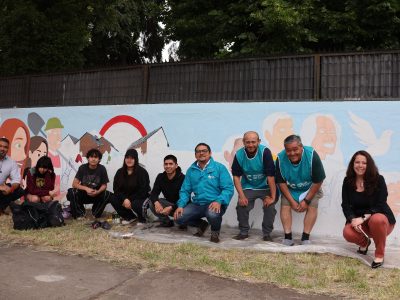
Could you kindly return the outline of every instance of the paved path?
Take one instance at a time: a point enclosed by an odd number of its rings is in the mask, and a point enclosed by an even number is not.
[[[124,268],[118,268],[110,264],[78,256],[64,256],[53,252],[41,251],[28,247],[9,245],[0,242],[0,299],[14,300],[39,299],[102,299],[163,299],[196,300],[205,299],[209,300],[264,299],[332,299],[324,296],[306,295],[300,294],[291,290],[278,288],[272,285],[251,283],[220,278],[199,272],[172,269],[168,269],[157,272],[144,272],[139,270]]]

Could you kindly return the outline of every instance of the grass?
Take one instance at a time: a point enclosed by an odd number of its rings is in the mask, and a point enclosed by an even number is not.
[[[11,217],[3,215],[0,219],[0,239],[7,242],[34,246],[43,249],[70,255],[80,255],[126,267],[132,267],[144,270],[153,270],[165,268],[178,268],[188,270],[195,270],[222,277],[251,282],[268,283],[281,287],[292,288],[303,293],[313,293],[344,297],[354,299],[398,299],[400,295],[400,269],[382,269],[374,270],[355,259],[341,257],[329,254],[289,254],[242,250],[224,250],[205,247],[190,243],[172,244],[164,244],[149,242],[133,239],[112,239],[105,230],[93,230],[82,221],[75,221],[64,227],[39,230],[23,231],[13,230]]]

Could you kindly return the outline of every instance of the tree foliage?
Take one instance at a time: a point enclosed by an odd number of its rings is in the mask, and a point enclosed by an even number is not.
[[[400,38],[400,2],[396,0],[278,0],[251,0],[221,1],[201,0],[193,2],[188,0],[168,0],[170,9],[166,15],[167,32],[169,39],[180,41],[179,56],[184,59],[201,59],[215,57],[228,57],[296,53],[305,53],[321,51],[353,51],[371,49],[392,49],[399,48]]]
[[[154,0],[50,0],[6,0],[0,2],[0,74],[8,75],[38,72],[47,72],[62,71],[87,67],[101,67],[113,65],[123,65],[136,63],[160,61],[164,41],[159,22],[161,20],[164,1]]]

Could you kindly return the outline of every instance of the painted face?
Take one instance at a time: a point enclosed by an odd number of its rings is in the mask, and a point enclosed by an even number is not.
[[[6,155],[8,151],[9,145],[9,144],[3,141],[0,141],[0,159],[4,159],[4,158]]]
[[[47,148],[45,143],[41,143],[39,147],[35,150],[33,152],[29,151],[29,156],[31,160],[31,166],[36,166],[37,162],[38,161],[40,157],[47,156]]]
[[[300,162],[300,161],[302,157],[303,150],[303,146],[296,141],[285,145],[285,150],[288,157],[291,162],[295,164]]]
[[[260,143],[260,140],[256,133],[248,133],[244,136],[243,141],[243,143],[247,152],[250,154],[255,154]]]
[[[367,165],[367,158],[364,156],[359,154],[359,155],[356,156],[353,167],[355,172],[357,176],[364,176],[366,171]]]
[[[200,163],[206,164],[209,160],[211,156],[211,153],[206,146],[202,145],[201,145],[197,147],[195,151],[195,156],[196,160]]]
[[[38,169],[38,170],[40,174],[44,174],[49,170],[46,168],[41,167],[39,168]]]
[[[175,173],[177,168],[178,168],[178,164],[177,164],[172,160],[168,159],[164,161],[164,169],[167,174],[170,175]]]
[[[50,149],[54,151],[58,150],[59,149],[61,145],[62,133],[62,129],[60,128],[55,128],[47,131],[46,130],[48,144]]]
[[[337,139],[336,130],[335,126],[333,122],[329,117],[323,116],[318,116],[316,119],[316,134],[312,142],[312,146],[315,148],[321,159],[325,159],[326,155],[330,155],[334,154],[336,146]]]
[[[18,128],[11,143],[11,158],[16,161],[20,162],[26,159],[25,147],[27,142],[27,137],[25,132],[23,128],[19,127],[21,128]]]
[[[99,157],[95,156],[90,156],[88,159],[88,161],[89,167],[94,168],[96,168],[99,163],[100,160]]]
[[[265,132],[265,136],[272,151],[275,154],[282,150],[282,146],[285,138],[290,135],[294,134],[293,125],[293,120],[290,118],[284,118],[282,119],[278,119],[278,121],[274,124],[272,134],[271,133],[270,135],[268,131]]]
[[[127,156],[124,160],[126,165],[127,165],[128,168],[133,168],[135,164],[135,159],[133,157],[129,156]]]

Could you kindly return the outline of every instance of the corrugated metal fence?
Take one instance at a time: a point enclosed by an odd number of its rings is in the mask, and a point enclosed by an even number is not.
[[[289,100],[304,101],[316,100],[393,99],[400,97],[400,51],[380,52],[279,57],[236,60],[151,64],[120,68],[75,72],[60,74],[34,75],[9,78],[0,78],[0,107],[24,107],[57,106],[164,103],[223,102],[268,101],[285,101]]]

